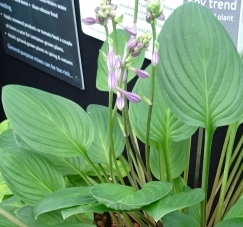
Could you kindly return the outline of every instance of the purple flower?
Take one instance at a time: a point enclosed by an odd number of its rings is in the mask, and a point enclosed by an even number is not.
[[[165,20],[165,16],[162,12],[159,17],[156,19],[163,21]]]
[[[133,37],[135,36],[131,36],[130,40],[128,41],[126,47],[131,51],[133,51],[136,46],[137,46],[137,42],[135,38]]]
[[[87,17],[87,18],[82,19],[82,22],[87,25],[93,25],[97,23],[96,19],[95,19],[91,17]]]
[[[129,27],[125,27],[125,31],[132,36],[136,36],[137,34],[136,30],[133,28]]]
[[[124,95],[129,101],[133,102],[137,103],[135,102],[140,102],[141,100],[140,96],[137,95],[137,94],[130,92],[128,92],[118,87],[117,86],[116,90]]]
[[[117,95],[116,104],[119,110],[122,110],[124,108],[125,102],[124,104],[124,99],[122,97],[120,92],[118,91],[117,90]]]
[[[107,65],[109,69],[115,68],[117,63],[117,59],[113,51],[113,49],[111,49],[108,54],[107,57]]]
[[[117,79],[114,72],[111,70],[109,70],[108,79],[108,85],[110,90],[114,89],[117,85]]]
[[[135,51],[131,53],[132,58],[133,57],[136,57],[140,55],[141,53],[141,51],[136,51],[138,52]]]
[[[141,78],[148,78],[149,77],[149,73],[147,71],[133,68],[128,68],[135,73],[137,73],[135,74]]]
[[[156,50],[155,49],[152,55],[151,62],[153,66],[156,66],[158,64],[159,60],[158,51]]]
[[[121,72],[121,68],[117,68],[115,71],[115,76],[117,80],[118,82],[120,77]]]

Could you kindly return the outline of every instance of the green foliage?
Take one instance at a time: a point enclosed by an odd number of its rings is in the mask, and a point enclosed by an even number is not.
[[[154,182],[150,182],[145,184],[140,190],[136,191],[133,187],[125,186],[117,184],[108,184],[110,183],[100,184],[95,186],[91,189],[91,193],[99,202],[104,204],[108,207],[117,210],[132,210],[139,209],[143,206],[150,204],[158,200],[168,194],[171,189],[171,184],[164,182],[156,181]]]
[[[93,213],[111,212],[111,216],[116,212],[119,221],[124,222],[127,227],[133,227],[132,219],[142,226],[148,226],[181,227],[206,227],[208,220],[206,219],[207,181],[209,170],[211,146],[214,130],[219,126],[232,124],[229,137],[225,142],[227,160],[223,172],[222,182],[215,182],[217,190],[220,186],[227,196],[222,192],[216,209],[217,215],[216,221],[209,215],[213,219],[215,227],[243,226],[243,199],[239,199],[242,185],[236,186],[235,180],[231,186],[226,184],[231,163],[239,165],[235,157],[242,158],[240,151],[235,152],[233,161],[231,156],[234,146],[234,137],[238,124],[242,121],[243,105],[242,101],[243,89],[243,66],[238,53],[224,28],[206,8],[196,3],[187,3],[175,10],[164,24],[161,34],[157,38],[156,29],[157,18],[161,12],[160,1],[154,0],[147,2],[148,9],[159,9],[156,14],[150,15],[147,11],[146,19],[150,22],[152,33],[137,36],[134,28],[125,27],[126,31],[118,29],[111,34],[104,43],[99,54],[96,87],[102,91],[109,91],[109,107],[93,104],[89,105],[86,112],[76,104],[62,97],[32,88],[16,85],[8,85],[3,88],[2,95],[3,108],[8,119],[0,124],[0,227],[41,227],[45,226],[60,227],[93,227]],[[193,134],[199,126],[206,128],[202,177],[202,188],[191,189],[187,186],[191,140]],[[145,71],[150,72],[150,78],[138,79],[133,89],[133,94],[127,90],[128,83],[135,75],[133,71],[147,78],[147,73],[140,70],[144,59],[144,53],[152,36],[153,62]],[[113,15],[115,6],[103,1],[96,11],[96,22],[102,24],[108,32],[106,24],[107,18],[102,18],[101,10],[105,10]],[[119,58],[120,73],[119,78],[112,78],[108,71],[117,67],[106,62],[107,54],[116,51],[111,61],[115,61]],[[110,91],[108,87],[108,77],[117,82],[121,92],[116,92],[115,88]],[[242,168],[233,171],[237,179],[242,173]],[[228,211],[225,216],[217,210],[224,206]],[[117,95],[119,105],[115,105],[113,95]],[[113,23],[113,29],[117,26],[115,19],[110,18]],[[157,50],[160,59],[157,65],[156,58]],[[134,33],[134,40],[127,34]],[[241,141],[236,149],[243,147]],[[123,77],[128,70],[128,79]],[[120,116],[116,108],[122,109]],[[231,192],[237,193],[229,198]]]
[[[92,142],[94,135],[93,126],[87,114],[76,104],[64,98],[31,88],[17,85],[13,85],[9,86],[4,86],[2,93],[2,100],[5,113],[16,133],[28,144],[35,149],[41,152],[67,157],[77,156],[81,154],[85,155],[88,148]],[[43,138],[41,143],[38,138]],[[28,125],[26,122],[28,119]]]
[[[243,79],[242,75],[243,71],[242,61],[234,45],[229,36],[219,21],[204,7],[199,4],[193,3],[189,3],[181,6],[168,18],[158,39],[160,46],[163,46],[163,51],[159,51],[160,58],[161,60],[157,68],[158,81],[165,100],[172,112],[180,119],[188,124],[197,126],[208,127],[216,127],[233,123],[242,115],[243,110],[242,99],[243,91],[242,87]]]
[[[172,195],[167,196],[152,204],[142,208],[144,210],[150,215],[157,221],[161,219],[162,217],[171,212],[174,211],[196,204],[200,202],[204,199],[204,191],[201,189],[193,189],[192,191],[186,192],[176,193]]]

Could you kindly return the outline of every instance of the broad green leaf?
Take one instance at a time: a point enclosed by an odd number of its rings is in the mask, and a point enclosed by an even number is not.
[[[8,120],[4,120],[4,121],[0,123],[0,135],[4,132],[12,128],[11,127],[9,120],[7,119]]]
[[[170,147],[170,157],[171,175],[172,179],[174,179],[180,176],[188,163],[189,155],[190,140],[189,139],[178,142],[171,142]],[[160,172],[159,157],[159,153],[157,152],[162,152],[163,154],[163,151],[159,151],[152,147],[151,146],[150,153],[150,167],[154,176],[158,179],[160,179]],[[164,175],[163,174],[163,179],[166,179],[166,169],[164,159],[163,160],[162,166]]]
[[[81,223],[82,222],[78,219],[76,218],[66,219],[68,220],[63,220],[62,216],[60,211],[49,212],[49,213],[41,215],[41,216],[36,219],[35,219],[32,206],[25,206],[17,211],[16,214],[18,218],[29,226],[34,227],[52,226],[53,227],[65,226],[70,227],[76,226],[85,227],[93,227],[93,225]]]
[[[230,37],[222,25],[212,13],[205,7],[197,3],[191,2],[182,5],[174,11],[166,21],[158,38],[161,48],[159,52],[160,61],[157,68],[158,72],[157,77],[166,102],[173,113],[181,120],[191,125],[206,127],[216,127],[229,124],[238,120],[242,114],[243,110],[242,100],[243,94],[243,66],[239,55]]]
[[[108,53],[107,44],[107,42],[104,42],[101,48],[101,50],[98,57],[98,66],[96,82],[96,86],[98,90],[103,91],[109,91],[108,84],[108,70],[106,61],[102,53]],[[123,30],[119,29],[117,29],[118,45],[119,53],[121,57],[123,56],[124,52],[124,44],[129,40],[129,36],[128,33]],[[134,63],[133,67],[137,69],[140,69],[143,63],[144,59],[145,51],[142,51],[141,54],[134,59]],[[135,75],[133,72],[129,71],[128,76],[128,83]],[[110,35],[112,39],[114,37],[114,33]]]
[[[101,203],[102,203],[108,207],[117,210],[133,210],[138,209],[153,202],[158,200],[168,194],[171,189],[171,184],[167,182],[153,181],[155,182],[150,182],[143,185],[142,189],[137,191],[134,188],[127,186],[117,184],[105,183],[97,185],[91,188],[91,192],[94,197]]]
[[[15,139],[14,134],[12,129],[8,130],[7,130],[1,133],[0,136],[0,149],[6,147],[18,147]]]
[[[145,211],[151,216],[154,218],[156,222],[166,215],[167,214],[180,209],[196,204],[200,202],[204,199],[205,195],[203,190],[201,189],[193,189],[192,191],[186,192],[177,193],[172,195],[167,196],[154,203],[142,208]]]
[[[15,224],[8,219],[1,215],[0,216],[0,223],[1,227],[17,227],[19,226]]]
[[[21,199],[14,195],[14,196],[11,197],[5,200],[0,203],[0,208],[1,206],[4,210],[8,210],[7,211],[12,213],[26,205],[21,201]]]
[[[28,145],[41,152],[67,157],[77,156],[82,154],[86,154],[86,151],[92,142],[94,134],[93,126],[88,116],[83,109],[71,101],[56,95],[51,94],[43,91],[28,87],[16,85],[8,85],[3,88],[2,97],[3,106],[6,114],[12,126],[17,133]]]
[[[165,137],[168,136],[170,140],[177,141],[183,140],[190,137],[196,130],[196,127],[187,125],[178,119],[169,109],[165,102],[161,92],[156,78],[155,80],[154,103],[153,108],[150,127],[150,145],[157,147],[163,143]],[[129,107],[129,112],[131,120],[132,125],[138,137],[141,141],[145,142],[146,134],[146,122],[148,114],[148,110],[149,106],[144,100],[139,103],[133,104],[132,102]],[[133,92],[140,95],[150,98],[150,89],[151,77],[150,77],[146,79],[138,79],[134,87]],[[146,70],[149,72],[151,67]]]
[[[198,227],[200,226],[198,221],[197,221],[191,216],[190,215],[178,212],[172,212],[166,215],[162,218],[162,222],[164,227]]]
[[[243,217],[238,217],[236,218],[232,218],[219,223],[220,224],[218,224],[214,227],[242,227],[243,225]]]
[[[5,195],[10,195],[12,194],[11,190],[10,190],[5,182],[5,181],[2,176],[1,171],[0,174],[0,203]]]
[[[47,196],[42,199],[35,205],[34,210],[34,214],[37,218],[40,214],[64,208],[86,204],[92,203],[96,201],[96,200],[90,193],[90,191],[91,187],[86,186],[88,187],[80,187],[66,188],[55,192]]]
[[[40,155],[16,148],[5,148],[0,154],[0,169],[5,181],[12,192],[17,196],[27,203],[32,204],[39,200],[43,197],[57,190],[64,188],[64,180],[61,174],[57,170],[55,166],[47,159]]]
[[[232,218],[239,217],[243,217],[243,198],[242,198],[236,202],[230,209],[225,216],[224,219],[225,220]]]
[[[109,132],[108,119],[109,119],[108,114],[108,108],[104,106],[91,104],[93,105],[88,105],[87,112],[94,126],[95,135],[94,136],[94,140],[88,150],[88,154],[90,158],[93,162],[98,163],[109,165],[109,135],[108,130]],[[114,149],[116,156],[117,157],[121,155],[124,149],[125,143],[123,137],[123,135],[118,123],[117,119],[114,120],[113,134],[112,132],[113,137]]]
[[[64,219],[65,219],[73,215],[78,214],[90,212],[101,213],[113,211],[116,211],[113,209],[109,208],[102,204],[98,203],[91,203],[93,204],[84,205],[67,209],[63,210],[61,212]]]

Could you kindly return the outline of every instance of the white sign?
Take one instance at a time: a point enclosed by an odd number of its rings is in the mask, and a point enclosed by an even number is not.
[[[243,11],[243,5],[240,0],[217,1],[213,0],[194,0],[197,2],[205,6],[210,9],[217,19],[220,20],[230,35],[235,45],[240,53],[242,53],[243,47],[243,19],[242,15]],[[112,0],[112,3],[117,5],[116,15],[118,16],[124,14],[123,25],[131,27],[133,26],[133,21],[134,1],[128,0]],[[147,1],[143,0],[139,0],[137,31],[138,31],[138,36],[144,32],[151,32],[151,26],[147,23],[145,19],[146,15],[146,5]],[[81,18],[94,17],[95,15],[94,9],[100,4],[101,0],[94,0],[90,1],[84,0],[80,0],[80,4]],[[103,27],[97,24],[89,26],[82,24],[82,29],[84,33],[91,36],[101,40],[105,40],[105,32]],[[173,11],[178,7],[184,3],[185,3],[191,0],[161,0],[164,11],[165,18],[168,18]],[[157,29],[157,35],[161,30],[164,22],[158,20]],[[147,51],[145,56],[151,60],[151,51]],[[111,22],[108,25],[110,34],[112,31]]]

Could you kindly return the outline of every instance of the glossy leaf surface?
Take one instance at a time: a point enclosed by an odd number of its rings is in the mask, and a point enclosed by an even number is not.
[[[77,156],[86,153],[86,150],[90,145],[93,140],[94,133],[93,130],[93,126],[89,118],[83,109],[71,101],[56,95],[51,94],[43,91],[28,87],[16,85],[8,85],[3,88],[2,99],[4,110],[14,129],[21,138],[30,146],[39,151],[56,155],[69,157],[72,156]]]
[[[154,102],[151,121],[150,130],[150,145],[157,147],[163,143],[164,138],[168,135],[169,138],[174,141],[178,141],[183,140],[191,136],[195,131],[196,127],[191,126],[184,123],[177,118],[170,110],[165,102],[159,86],[157,80],[155,80],[155,89]],[[135,104],[131,103],[129,107],[129,112],[131,120],[132,125],[138,137],[141,141],[145,142],[146,132],[146,124],[143,122],[146,122],[149,107],[147,103],[143,101]],[[151,78],[144,79],[138,79],[134,87],[133,92],[146,97],[150,97],[150,88]],[[146,69],[149,73],[150,68]]]
[[[84,205],[71,208],[63,210],[62,213],[63,218],[65,219],[73,215],[77,214],[90,212],[101,213],[113,211],[116,211],[113,209],[109,208],[102,204],[98,203],[91,203],[93,204]]]
[[[35,153],[31,153],[27,151],[15,148],[4,148],[0,153],[0,169],[5,181],[12,192],[17,196],[27,203],[32,204],[39,200],[43,197],[53,192],[65,187],[64,180],[61,174],[54,165],[47,159],[42,156]]]
[[[142,189],[137,191],[134,188],[127,186],[117,184],[105,183],[94,186],[91,190],[91,194],[101,203],[102,203],[108,207],[117,210],[131,210],[138,209],[155,201],[158,200],[168,194],[171,189],[171,184],[167,182],[153,181],[155,182],[150,182],[143,185]]]
[[[90,193],[90,189],[92,188],[87,186],[88,187],[80,187],[66,188],[58,191],[49,195],[42,199],[35,205],[34,210],[35,217],[37,217],[41,214],[47,212],[69,207],[92,203],[96,201],[96,200]]]
[[[190,141],[189,139],[178,142],[172,142],[170,145],[170,159],[171,175],[172,179],[174,179],[180,176],[184,170],[189,160],[189,153]],[[161,151],[156,150],[155,148],[151,147],[150,152],[150,167],[154,176],[158,179],[160,179],[160,169],[159,160],[159,152],[163,153],[162,149]],[[164,158],[163,159],[162,167],[163,169],[164,174],[162,179],[166,179],[166,170]]]
[[[173,113],[179,118],[185,122],[192,125],[206,127],[216,127],[232,123],[239,119],[243,111],[242,99],[243,93],[243,68],[241,59],[230,37],[222,25],[212,13],[205,7],[197,3],[187,3],[176,9],[166,21],[160,34],[158,41],[163,48],[159,51],[160,62],[157,68],[158,70],[157,77],[166,102]]]
[[[173,212],[166,215],[162,218],[162,222],[164,227],[200,227],[199,222],[198,222],[191,216],[190,215],[178,212]]]
[[[94,126],[95,135],[94,136],[94,140],[88,150],[88,154],[91,160],[96,163],[99,163],[108,165],[109,163],[109,139],[108,130],[109,132],[108,125],[108,108],[104,106],[91,104],[93,105],[88,105],[87,112]],[[117,120],[115,116],[113,131],[113,137],[114,149],[116,156],[117,157],[121,155],[124,149],[125,143],[123,138],[123,134],[120,128]]]
[[[232,218],[239,217],[243,217],[243,198],[242,198],[236,202],[230,209],[225,216],[224,219],[225,220]]]
[[[196,204],[202,201],[205,197],[204,192],[202,189],[194,189],[188,192],[177,193],[169,196],[167,196],[154,203],[142,208],[145,211],[157,221],[161,219],[162,217],[171,212]]]
[[[239,217],[235,218],[232,218],[219,223],[220,224],[218,224],[214,227],[232,227],[230,226],[235,227],[242,227],[243,225],[243,217]]]

